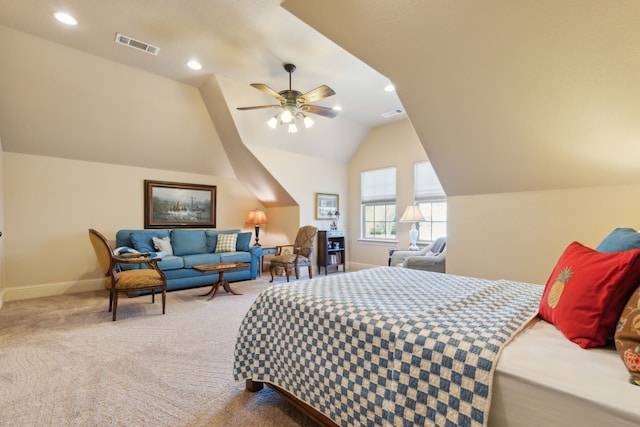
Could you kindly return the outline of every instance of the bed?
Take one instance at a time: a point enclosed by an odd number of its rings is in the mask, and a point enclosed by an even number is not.
[[[640,388],[626,382],[628,375],[615,349],[605,348],[586,351],[566,339],[555,327],[536,317],[544,286],[501,280],[495,281],[392,267],[377,268],[275,286],[266,290],[258,297],[242,323],[235,348],[234,378],[246,381],[248,390],[259,390],[264,382],[310,413],[320,424],[345,426],[364,425],[510,426],[634,426],[640,424]]]

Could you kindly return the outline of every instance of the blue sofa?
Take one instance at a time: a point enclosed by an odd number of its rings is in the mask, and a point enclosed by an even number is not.
[[[262,252],[260,246],[250,246],[252,233],[239,230],[224,230],[226,231],[183,229],[141,229],[136,230],[119,230],[116,234],[116,250],[120,252],[126,252],[131,249],[141,252],[157,252],[161,249],[154,246],[153,237],[163,240],[165,244],[170,243],[172,255],[166,254],[158,265],[165,273],[167,280],[167,290],[177,290],[214,284],[218,279],[218,273],[212,273],[204,274],[192,269],[193,265],[224,262],[241,262],[249,264],[249,268],[244,270],[230,271],[225,272],[224,279],[230,282],[253,279],[257,277],[259,262]],[[217,245],[219,234],[237,234],[235,248],[222,248]],[[140,268],[135,265],[129,265],[122,268]]]

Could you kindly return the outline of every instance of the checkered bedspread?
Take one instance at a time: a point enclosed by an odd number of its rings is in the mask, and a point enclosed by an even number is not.
[[[372,425],[486,426],[488,418],[493,373],[501,350],[536,313],[543,286],[506,281],[494,281],[391,267],[379,267],[356,272],[279,285],[266,290],[258,297],[242,323],[235,348],[234,376],[236,380],[252,379],[277,385],[343,426]]]

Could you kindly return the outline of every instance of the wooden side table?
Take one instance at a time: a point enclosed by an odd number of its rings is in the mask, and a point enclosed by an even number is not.
[[[262,254],[259,261],[259,267],[258,276],[261,277],[262,275],[263,270],[264,256],[267,255],[275,255],[276,253],[276,247],[262,247]]]

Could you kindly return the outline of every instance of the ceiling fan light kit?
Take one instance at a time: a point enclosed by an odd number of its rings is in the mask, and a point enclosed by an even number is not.
[[[277,128],[278,124],[283,125],[288,125],[288,133],[294,133],[298,131],[297,127],[295,123],[295,119],[301,119],[307,129],[314,125],[314,121],[304,113],[316,114],[333,119],[339,112],[330,108],[307,104],[336,94],[330,87],[323,85],[304,94],[291,88],[291,76],[296,67],[292,64],[284,64],[284,68],[289,74],[289,89],[277,92],[265,85],[260,83],[252,83],[251,86],[263,92],[279,101],[280,105],[267,105],[247,107],[239,107],[238,110],[247,110],[271,108],[283,108],[282,112],[277,114],[267,121],[267,125],[273,129]]]

